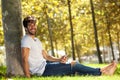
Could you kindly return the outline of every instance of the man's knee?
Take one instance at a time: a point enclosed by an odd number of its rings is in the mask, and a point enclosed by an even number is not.
[[[74,66],[76,63],[76,61],[72,61],[71,64],[71,66]]]

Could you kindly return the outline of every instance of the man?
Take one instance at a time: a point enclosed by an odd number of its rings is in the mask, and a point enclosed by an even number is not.
[[[38,38],[35,37],[36,32],[37,30],[36,21],[35,17],[31,16],[27,16],[25,19],[24,17],[23,24],[25,28],[26,34],[22,39],[21,44],[22,55],[23,67],[24,72],[26,77],[30,77],[31,75],[46,76],[67,75],[69,75],[77,73],[80,75],[103,75],[101,74],[111,75],[115,72],[116,68],[116,66],[117,66],[115,62],[114,62],[103,68],[93,68],[86,66],[82,65],[79,63],[75,61],[73,61],[70,63],[66,63],[67,59],[67,57],[65,56],[60,57],[62,58],[56,58],[49,55],[47,53],[44,49],[43,51],[42,45]],[[54,63],[49,63],[45,61],[51,61]]]

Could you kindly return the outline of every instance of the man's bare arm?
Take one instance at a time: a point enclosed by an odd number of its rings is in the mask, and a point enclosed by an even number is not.
[[[28,60],[29,52],[29,48],[22,48],[22,58],[23,68],[25,76],[29,78],[30,76],[29,67]]]
[[[44,49],[42,52],[44,58],[49,61],[57,62],[66,63],[67,59],[67,57],[65,56],[60,57],[62,58],[58,58],[48,55],[48,54]]]

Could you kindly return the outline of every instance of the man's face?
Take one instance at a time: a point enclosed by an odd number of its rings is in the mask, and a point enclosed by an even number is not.
[[[35,35],[37,30],[37,28],[36,23],[32,22],[29,22],[28,25],[27,29],[28,33],[28,34],[33,35]]]

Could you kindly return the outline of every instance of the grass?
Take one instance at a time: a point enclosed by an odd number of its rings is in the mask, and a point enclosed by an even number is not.
[[[112,76],[72,76],[71,78],[71,76],[57,77],[52,77],[54,76],[48,77],[34,77],[29,79],[27,78],[13,78],[10,80],[120,80],[120,76],[119,75],[116,75]]]
[[[2,67],[4,66],[0,67],[0,80],[120,80],[120,64],[119,64],[117,69],[114,75],[112,76],[104,76],[106,75],[100,76],[86,76],[88,75],[84,76],[77,76],[79,75],[73,76],[62,76],[64,77],[57,76],[43,77],[42,76],[40,77],[35,76],[31,78],[27,79],[29,78],[17,77],[7,78],[3,76],[6,74],[6,67]],[[102,67],[106,65],[104,64],[85,64],[85,65],[93,67]]]

